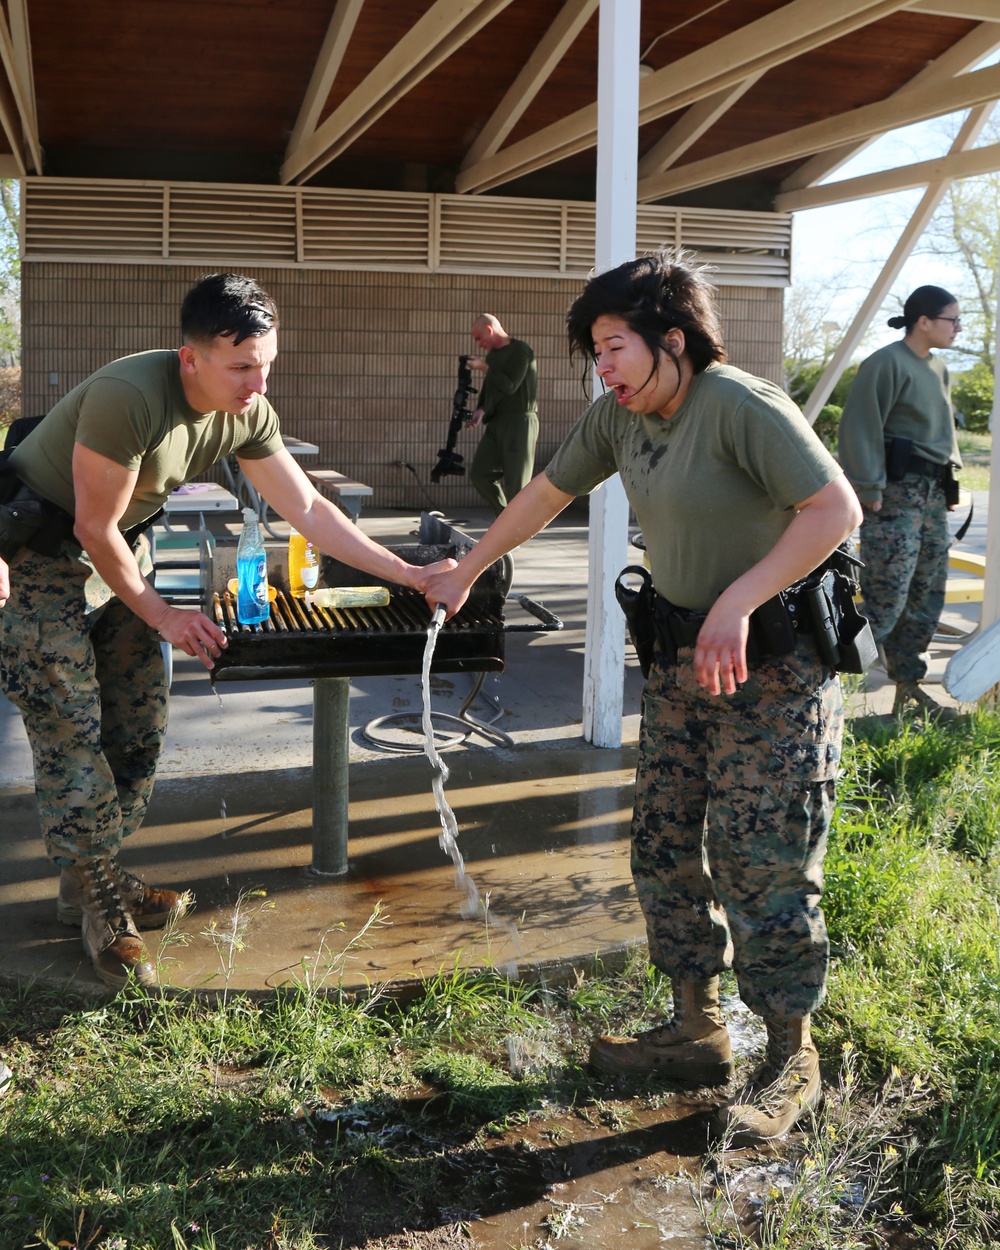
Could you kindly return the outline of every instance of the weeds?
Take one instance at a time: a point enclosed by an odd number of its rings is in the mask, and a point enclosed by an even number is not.
[[[707,1224],[717,1244],[734,1248],[766,1246],[771,1250],[847,1250],[852,1247],[874,1250],[894,1245],[897,1232],[906,1219],[899,1198],[898,1174],[916,1147],[908,1125],[925,1109],[931,1094],[919,1076],[906,1080],[898,1068],[893,1068],[879,1093],[871,1098],[858,1081],[856,1053],[846,1047],[836,1089],[828,1091],[823,1108],[813,1116],[805,1138],[794,1142],[786,1156],[769,1163],[731,1153],[729,1141],[723,1140],[706,1159],[699,1193]]]
[[[581,976],[565,990],[542,990],[492,972],[443,969],[405,1004],[376,989],[364,1000],[348,1000],[339,989],[343,955],[333,959],[325,944],[301,966],[299,984],[258,1002],[231,991],[232,961],[267,902],[248,896],[228,925],[210,931],[219,952],[219,994],[213,1004],[139,991],[93,1008],[29,985],[0,999],[0,1048],[17,1077],[0,1106],[0,1245],[99,1250],[317,1250],[434,1225],[463,1229],[476,1212],[501,1209],[524,1175],[536,1184],[539,1166],[522,1124],[565,1159],[572,1142],[557,1141],[572,1122],[611,1136],[635,1131],[635,1107],[653,1108],[672,1095],[646,1086],[614,1099],[585,1072],[581,1060],[592,1032],[637,1030],[670,1013],[669,982],[637,956],[621,976]],[[699,1190],[717,1247],[977,1250],[1000,1239],[1000,838],[999,716],[978,713],[952,726],[855,722],[830,841],[825,904],[834,954],[828,998],[815,1027],[827,1067],[833,1056],[838,1074],[814,1123],[765,1156],[718,1150],[707,1160]],[[546,1237],[586,1244],[586,1206],[554,1202]],[[353,945],[370,944],[382,920],[377,912]]]

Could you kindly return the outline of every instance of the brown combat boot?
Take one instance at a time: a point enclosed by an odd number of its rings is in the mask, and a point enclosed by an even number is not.
[[[915,681],[897,682],[892,711],[892,716],[909,715],[920,715],[933,716],[942,720],[955,720],[959,714],[956,708],[941,704]]]
[[[807,1111],[818,1105],[821,1095],[819,1056],[811,1038],[810,1016],[784,1017],[765,1018],[768,1041],[764,1063],[745,1086],[718,1111],[716,1128],[721,1132],[730,1134],[734,1146],[742,1146],[779,1138],[789,1131]]]
[[[109,858],[110,871],[123,902],[139,930],[163,927],[169,920],[182,918],[192,906],[193,899],[189,890],[181,893],[170,890],[147,886],[141,879],[124,868],[115,855]],[[61,873],[57,906],[57,918],[63,924],[74,926],[81,924],[83,914],[82,891],[80,879],[73,869],[63,869]]]
[[[590,1064],[601,1071],[616,1075],[630,1076],[657,1073],[673,1080],[698,1085],[717,1085],[726,1082],[732,1074],[733,1066],[731,1046],[719,1003],[719,977],[704,980],[673,980],[674,1013],[670,1022],[632,1037],[602,1036],[591,1043]]]
[[[97,975],[103,982],[115,988],[123,987],[133,980],[145,986],[156,986],[157,978],[142,939],[124,902],[111,870],[110,857],[106,856],[65,870],[77,879],[82,907],[82,941]]]

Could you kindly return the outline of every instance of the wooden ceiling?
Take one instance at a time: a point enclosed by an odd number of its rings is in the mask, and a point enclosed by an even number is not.
[[[6,20],[0,34],[6,82],[0,93],[0,172],[87,177],[309,185],[593,199],[595,174],[594,117],[599,19],[596,0],[87,0],[1,0]],[[1000,97],[1000,67],[967,72],[1000,44],[999,0],[642,0],[640,111],[640,199],[653,202],[769,209],[779,196],[810,185],[881,130]]]

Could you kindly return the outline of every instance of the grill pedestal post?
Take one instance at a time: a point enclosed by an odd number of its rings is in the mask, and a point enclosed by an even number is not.
[[[346,677],[315,678],[314,687],[313,769],[313,873],[326,876],[342,876],[348,871],[349,755],[349,705],[350,679]]]

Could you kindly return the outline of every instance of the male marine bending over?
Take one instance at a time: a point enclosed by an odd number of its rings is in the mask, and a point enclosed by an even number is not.
[[[32,749],[37,802],[47,853],[60,871],[58,919],[82,926],[83,945],[99,977],[108,984],[155,983],[155,973],[138,929],[157,927],[184,913],[190,896],[148,886],[123,868],[117,856],[122,840],[142,824],[166,727],[167,693],[159,639],[179,647],[209,668],[227,642],[223,631],[199,610],[171,606],[153,589],[148,539],[140,531],[175,488],[232,452],[249,481],[277,512],[321,549],[382,579],[422,590],[436,566],[412,567],[367,537],[315,489],[282,443],[276,414],[263,395],[277,349],[277,311],[273,300],[252,279],[236,274],[211,274],[201,279],[182,302],[180,350],[149,351],[120,359],[98,370],[64,397],[14,451],[10,461],[22,483],[66,514],[65,536],[44,554],[25,545],[11,559],[9,596],[0,618],[0,674],[4,690],[20,710]]]
[[[472,425],[486,424],[470,468],[470,481],[497,515],[532,478],[538,430],[537,400],[538,378],[534,352],[526,342],[512,338],[493,314],[483,314],[476,319],[472,328],[473,338],[486,355],[469,357],[469,367],[485,374],[478,407],[473,416]]]

